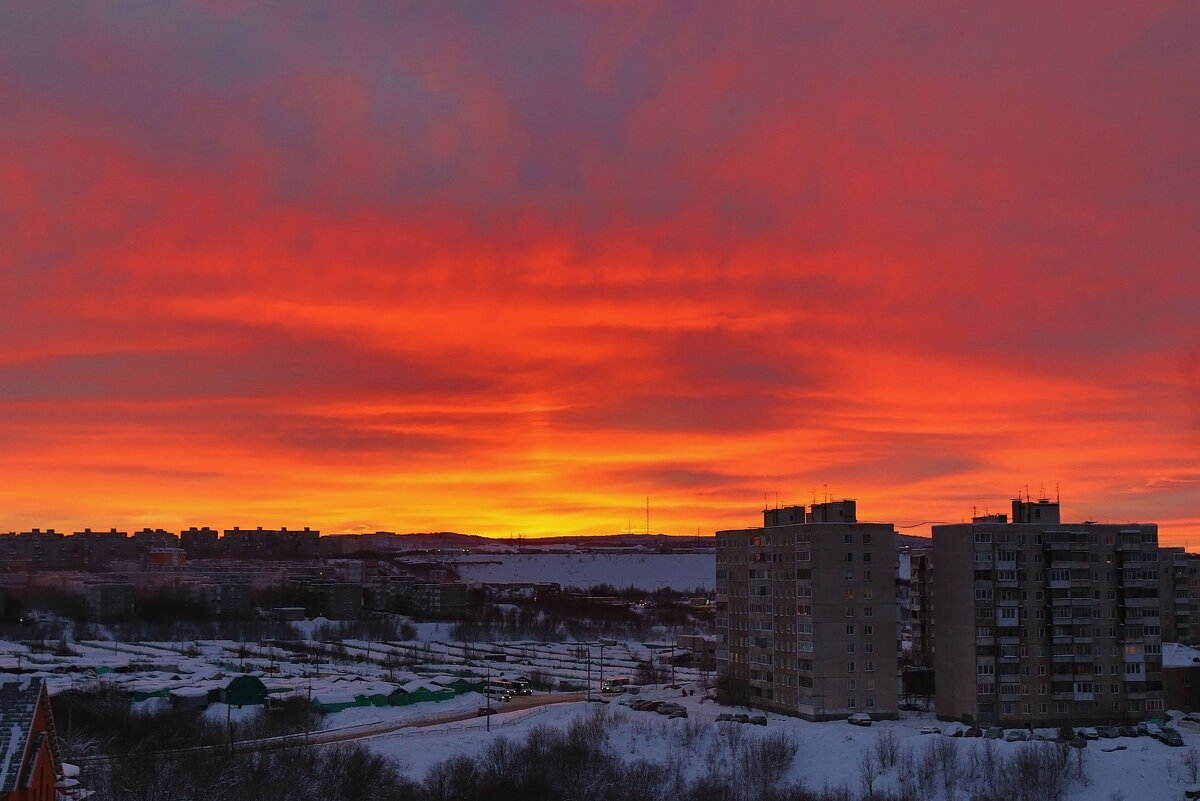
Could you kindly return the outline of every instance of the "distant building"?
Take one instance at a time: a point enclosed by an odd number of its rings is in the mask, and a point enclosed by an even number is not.
[[[911,648],[908,656],[911,665],[932,668],[934,664],[934,623],[935,617],[933,605],[933,559],[932,548],[911,549],[909,553],[910,569],[910,622],[909,627]]]
[[[91,619],[102,621],[123,619],[132,615],[134,607],[134,584],[126,581],[105,581],[97,582],[89,581],[83,585],[83,596],[88,615]]]
[[[676,640],[676,647],[691,652],[693,666],[704,672],[712,672],[716,670],[717,664],[717,638],[712,635],[695,635],[677,635]]]
[[[311,617],[322,616],[332,620],[352,620],[361,617],[363,609],[363,588],[361,584],[346,582],[312,582],[305,585],[306,605]]]
[[[1164,710],[1158,534],[1155,524],[1060,523],[1059,504],[1045,499],[1012,501],[1012,522],[1002,514],[977,518],[971,523],[933,526],[933,552],[938,575],[932,589],[936,607],[936,706],[939,718],[1008,726],[1061,726],[1116,720],[1139,720]]]
[[[215,558],[220,555],[219,539],[220,535],[216,530],[208,527],[200,528],[192,527],[180,532],[180,544],[188,554],[191,559],[202,559]]]
[[[1188,712],[1200,712],[1200,650],[1177,643],[1163,643],[1163,666],[1165,701],[1166,708]]]
[[[764,510],[764,527],[716,532],[716,616],[718,684],[735,699],[769,710],[816,720],[844,718],[859,711],[891,719],[898,715],[897,686],[896,535],[892,523],[858,523],[853,499],[817,504]]]
[[[468,586],[461,582],[422,582],[414,584],[411,600],[413,610],[432,617],[447,618],[457,618],[465,614],[468,607]]]
[[[1164,547],[1159,547],[1161,616],[1163,642],[1174,642],[1193,641],[1193,629],[1189,591],[1188,555],[1183,547]]]

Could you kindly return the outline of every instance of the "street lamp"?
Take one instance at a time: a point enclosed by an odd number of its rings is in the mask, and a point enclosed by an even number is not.
[[[604,643],[602,639],[599,643],[600,654],[599,657],[599,682],[602,694],[604,689],[603,680],[603,657]]]

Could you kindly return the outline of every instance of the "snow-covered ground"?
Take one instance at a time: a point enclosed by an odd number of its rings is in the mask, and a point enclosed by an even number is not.
[[[685,696],[660,684],[642,687],[636,698],[667,698],[686,707],[688,718],[671,720],[651,712],[637,712],[615,702],[635,696],[607,696],[609,704],[570,702],[519,711],[501,703],[488,732],[486,721],[471,714],[485,699],[472,691],[441,702],[427,702],[404,707],[356,707],[326,715],[323,727],[361,735],[380,726],[403,727],[394,733],[369,736],[365,741],[374,751],[397,760],[411,777],[422,778],[431,766],[456,755],[479,755],[498,737],[521,739],[535,726],[565,727],[581,716],[600,714],[610,717],[609,742],[615,752],[629,759],[644,758],[680,766],[691,778],[707,775],[735,776],[738,749],[754,739],[784,733],[798,748],[785,780],[814,788],[846,786],[857,796],[862,792],[864,757],[876,753],[880,738],[895,737],[901,764],[878,771],[874,789],[896,788],[906,752],[918,764],[937,740],[951,744],[961,782],[954,798],[968,799],[972,760],[981,765],[988,748],[996,758],[1006,758],[1031,744],[919,734],[923,726],[947,727],[928,713],[904,713],[900,721],[880,721],[865,729],[839,721],[816,723],[770,714],[766,726],[715,721],[719,714],[748,710],[724,708],[704,699],[701,673],[677,668],[676,680],[695,694]],[[296,660],[286,650],[249,645],[245,657],[238,642],[134,643],[96,642],[70,643],[79,656],[60,656],[34,651],[19,643],[0,641],[0,681],[28,678],[30,669],[48,678],[52,693],[92,681],[98,674],[144,693],[160,688],[185,692],[223,684],[243,670],[259,675],[271,687],[286,686],[318,697],[327,693],[340,695],[448,674],[536,673],[549,679],[599,687],[599,645],[527,642],[467,644],[431,639],[399,643],[349,641],[319,664]],[[1200,725],[1176,722],[1186,747],[1174,749],[1148,737],[1093,740],[1081,751],[1084,781],[1073,786],[1068,797],[1082,801],[1179,799],[1192,778],[1185,761],[1193,746],[1200,748]],[[604,675],[635,675],[638,664],[661,655],[661,644],[626,642],[604,647]],[[251,707],[237,710],[213,703],[205,713],[220,719],[253,715]],[[466,719],[427,727],[427,721],[456,714]],[[433,626],[421,626],[421,637],[436,637],[444,632]],[[481,652],[504,656],[504,661],[483,662]],[[148,707],[168,702],[161,697],[138,702]],[[311,640],[310,647],[331,647]]]
[[[478,756],[498,737],[521,739],[534,726],[567,727],[574,718],[599,712],[613,718],[608,742],[627,760],[641,758],[684,765],[689,777],[698,777],[712,770],[731,777],[736,771],[734,752],[739,741],[784,733],[799,746],[785,781],[813,788],[847,786],[857,797],[862,791],[862,767],[865,755],[876,756],[879,737],[895,737],[900,757],[911,751],[917,764],[938,739],[951,745],[956,756],[959,786],[953,798],[969,799],[972,756],[981,764],[988,748],[997,759],[1007,758],[1023,747],[1051,745],[919,734],[923,726],[950,727],[927,713],[906,713],[899,721],[878,721],[866,729],[841,721],[814,723],[772,714],[764,726],[714,721],[719,713],[734,711],[703,700],[701,695],[683,698],[675,691],[648,689],[637,697],[667,697],[689,709],[687,719],[668,719],[650,712],[637,712],[615,703],[602,707],[584,702],[552,706],[531,717],[521,713],[493,716],[492,731],[485,731],[483,721],[471,721],[376,737],[367,741],[373,750],[398,760],[412,777],[421,777],[432,765],[457,755]],[[1075,779],[1067,797],[1076,801],[1166,801],[1183,798],[1183,789],[1193,783],[1184,762],[1191,746],[1200,746],[1200,727],[1185,722],[1178,727],[1186,744],[1174,749],[1148,737],[1091,740],[1081,753],[1084,780]],[[897,789],[900,767],[881,770],[873,786],[876,790]],[[1070,772],[1074,777],[1081,755],[1070,749]],[[934,798],[943,798],[944,786],[939,782]]]
[[[454,561],[462,579],[469,582],[505,583],[528,582],[556,582],[565,587],[586,588],[606,583],[620,590],[630,586],[646,590],[669,588],[685,592],[699,587],[711,592],[715,587],[715,557],[714,553],[678,554],[632,553],[628,554],[578,553],[574,554],[516,554],[494,555],[474,554],[457,557]]]

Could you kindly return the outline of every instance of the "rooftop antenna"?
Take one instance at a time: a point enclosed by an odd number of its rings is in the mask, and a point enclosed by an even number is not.
[[[1056,482],[1056,498],[1055,500],[1056,504],[1060,504],[1060,488],[1058,482]]]
[[[827,504],[829,501],[829,495],[828,486],[827,482],[824,486],[825,491],[825,495],[824,499]]]

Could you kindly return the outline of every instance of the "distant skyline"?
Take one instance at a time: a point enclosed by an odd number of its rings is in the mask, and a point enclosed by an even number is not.
[[[1158,522],[1163,544],[1200,543],[1200,6],[1185,2],[996,5],[795,3],[431,4],[164,2],[133,6],[49,1],[0,11],[0,531],[309,525],[324,532],[449,530],[494,536],[641,531],[649,495],[651,530],[682,535],[755,525],[762,506],[856,497],[861,519],[909,526],[1007,510],[1011,496],[1061,496],[1064,521]]]

